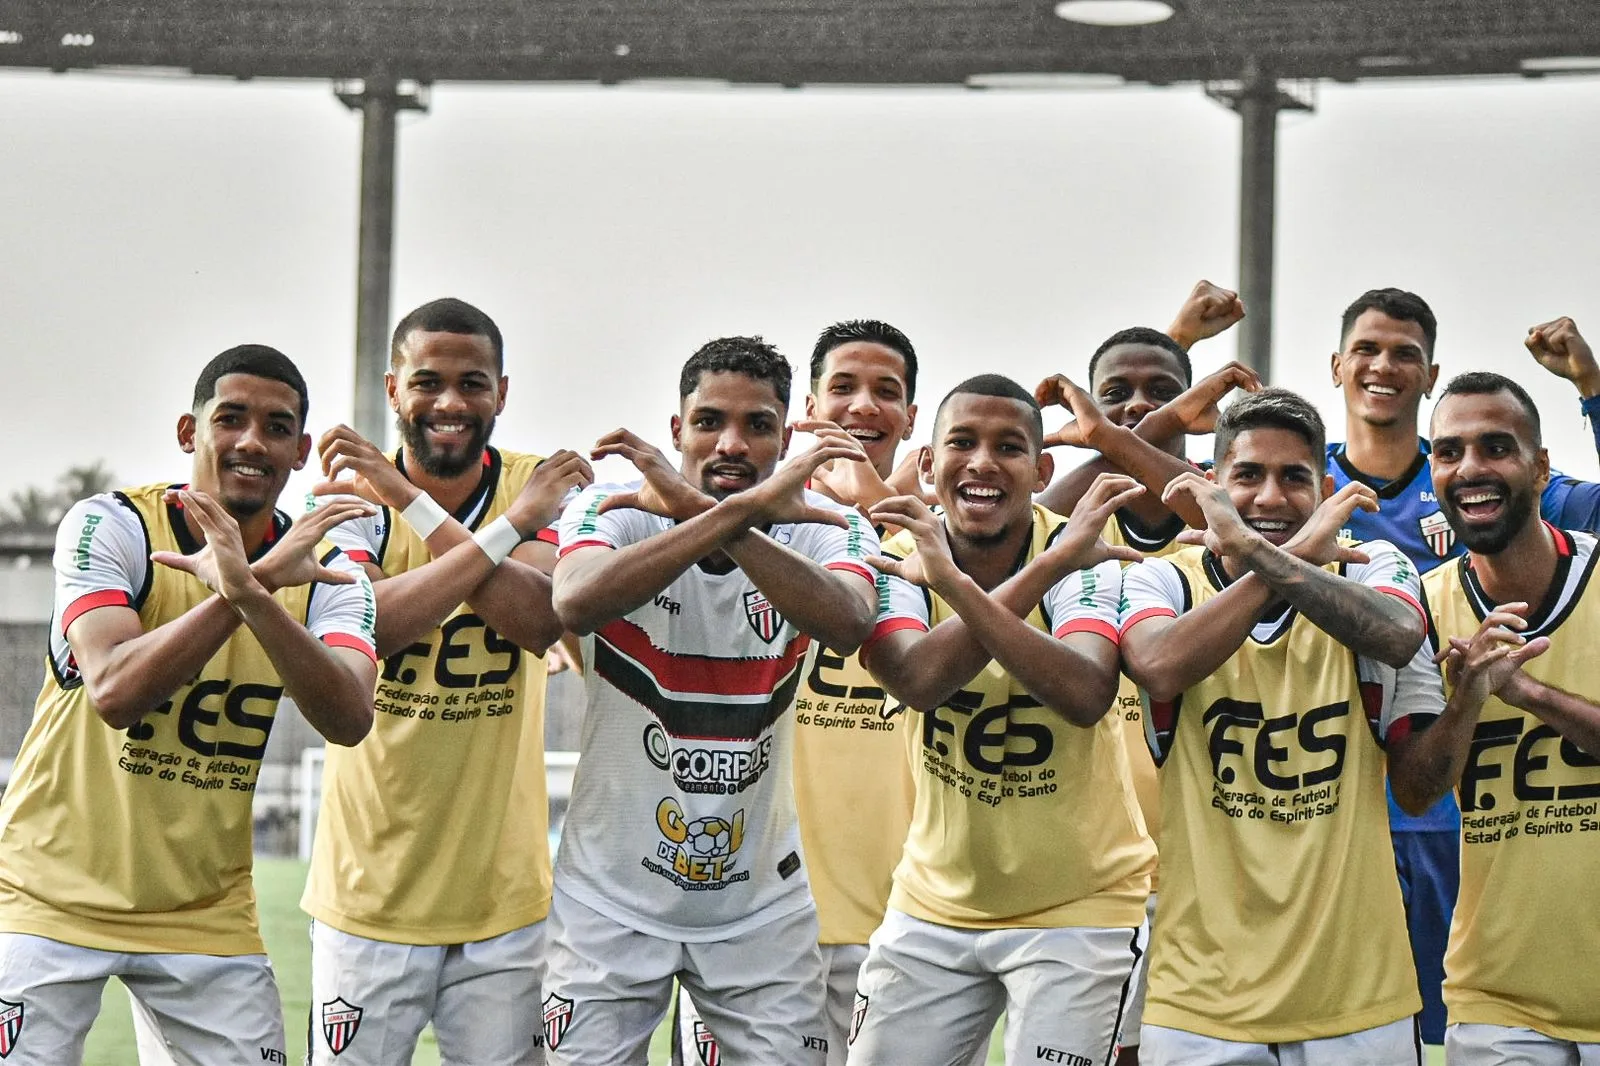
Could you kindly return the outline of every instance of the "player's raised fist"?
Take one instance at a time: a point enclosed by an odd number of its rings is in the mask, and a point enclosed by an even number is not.
[[[1600,367],[1597,363],[1592,348],[1579,331],[1573,319],[1564,316],[1531,327],[1524,341],[1526,347],[1540,365],[1550,372],[1573,382],[1585,399],[1600,393]]]
[[[1167,331],[1168,335],[1187,349],[1197,342],[1220,334],[1245,317],[1245,309],[1238,293],[1203,279],[1196,283]]]

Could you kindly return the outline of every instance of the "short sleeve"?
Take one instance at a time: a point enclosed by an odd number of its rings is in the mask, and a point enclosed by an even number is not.
[[[1424,641],[1408,663],[1395,672],[1392,698],[1385,701],[1378,723],[1379,736],[1386,744],[1426,729],[1442,714],[1445,706],[1442,675],[1438,666],[1432,660],[1436,650],[1432,639]]]
[[[137,609],[149,579],[149,544],[141,517],[112,494],[103,494],[78,502],[67,513],[58,527],[53,563],[55,573],[54,612],[63,635],[81,615],[100,607],[121,606]]]
[[[1122,585],[1122,567],[1114,560],[1105,560],[1091,569],[1074,571],[1059,581],[1046,593],[1042,605],[1054,636],[1060,639],[1072,633],[1088,632],[1097,634],[1116,644],[1119,637],[1119,607]]]
[[[1127,568],[1122,575],[1122,593],[1119,608],[1119,631],[1123,635],[1140,622],[1153,617],[1175,618],[1186,610],[1188,606],[1182,577],[1175,566],[1163,559],[1150,559]]]
[[[384,547],[393,515],[388,507],[378,507],[375,514],[354,518],[331,528],[325,535],[325,539],[353,562],[381,565]],[[307,496],[307,513],[336,500],[356,499],[357,497],[345,495],[330,495],[322,497]]]
[[[1421,604],[1421,580],[1415,565],[1395,546],[1386,541],[1374,540],[1360,545],[1360,550],[1369,556],[1369,562],[1348,565],[1344,576],[1348,579],[1400,599],[1414,608],[1426,624],[1427,618]]]
[[[815,493],[807,492],[806,502],[817,507],[834,511],[844,517],[849,525],[845,528],[819,523],[806,523],[776,527],[770,535],[781,544],[787,538],[790,547],[830,570],[855,574],[869,583],[876,583],[876,573],[866,562],[867,557],[880,552],[878,535],[856,509],[841,504]]]
[[[901,578],[879,573],[875,585],[878,597],[878,611],[873,630],[865,643],[867,645],[892,633],[903,630],[927,632],[930,626],[930,615],[928,595],[922,588]]]
[[[563,556],[579,548],[599,546],[617,549],[647,538],[660,529],[649,524],[647,512],[626,508],[600,513],[599,508],[607,497],[632,490],[637,486],[606,484],[590,486],[565,507],[559,520],[559,555]]]
[[[372,584],[361,565],[344,552],[331,549],[322,562],[329,570],[351,574],[356,579],[351,584],[318,584],[313,589],[307,617],[307,629],[318,639],[329,646],[356,648],[376,660],[375,626],[376,606]]]

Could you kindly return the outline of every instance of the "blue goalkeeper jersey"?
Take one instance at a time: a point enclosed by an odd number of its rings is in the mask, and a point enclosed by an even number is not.
[[[1419,439],[1417,456],[1405,473],[1386,484],[1363,473],[1350,463],[1343,443],[1328,444],[1328,472],[1333,478],[1335,491],[1354,480],[1372,487],[1380,499],[1378,512],[1355,511],[1341,534],[1357,541],[1387,540],[1409,557],[1421,574],[1463,553],[1433,493],[1428,441]],[[1550,481],[1541,497],[1541,516],[1559,529],[1600,531],[1600,483],[1587,482],[1552,471]],[[1422,816],[1409,816],[1389,797],[1391,828],[1396,831],[1458,830],[1460,817],[1456,799],[1452,792]],[[1600,396],[1582,402],[1582,409],[1594,434],[1596,449],[1600,454]]]

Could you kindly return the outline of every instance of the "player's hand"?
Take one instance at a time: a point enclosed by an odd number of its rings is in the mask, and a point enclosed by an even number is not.
[[[354,574],[329,569],[321,563],[320,546],[329,531],[341,523],[377,513],[373,505],[354,496],[342,496],[333,499],[315,508],[295,521],[289,531],[251,568],[257,579],[269,593],[284,588],[319,582],[334,584],[350,584],[356,581]]]
[[[881,500],[897,494],[881,476],[870,461],[831,460],[816,468],[811,477],[811,488],[840,503],[866,510]],[[801,420],[792,425],[799,432],[814,433],[821,429],[844,431],[835,423],[823,420]]]
[[[568,494],[592,484],[594,476],[590,463],[581,454],[563,448],[542,461],[507,509],[506,516],[524,539],[545,528],[555,521]]]
[[[244,548],[238,523],[221,504],[204,492],[192,489],[172,489],[165,494],[166,503],[181,505],[186,515],[192,516],[204,534],[206,543],[200,550],[192,555],[166,551],[152,552],[151,558],[154,563],[191,574],[212,591],[233,604],[254,595],[265,595],[265,589],[253,574]]]
[[[313,496],[353,494],[373,503],[402,510],[421,494],[421,489],[411,483],[392,461],[375,445],[346,425],[340,424],[324,433],[317,444],[325,480],[311,489]]]
[[[1196,342],[1221,334],[1245,317],[1245,310],[1238,293],[1221,287],[1203,279],[1196,283],[1166,333],[1187,350]]]
[[[1520,668],[1523,664],[1548,650],[1551,641],[1545,636],[1530,641],[1523,637],[1529,605],[1523,601],[1500,605],[1486,617],[1471,639],[1450,638],[1448,647],[1441,650],[1434,658],[1435,663],[1442,665],[1447,679],[1459,698],[1473,708],[1481,707],[1490,695],[1498,695],[1511,704],[1530,681]]]
[[[1182,496],[1189,497],[1201,511],[1207,525],[1201,542],[1217,556],[1241,558],[1261,542],[1260,535],[1249,527],[1238,513],[1225,489],[1198,472],[1186,471],[1168,483],[1162,494],[1162,500],[1171,510],[1173,501]]]
[[[1089,394],[1063,375],[1056,374],[1040,382],[1034,391],[1034,397],[1041,407],[1062,406],[1072,414],[1073,418],[1060,428],[1046,435],[1043,442],[1045,447],[1066,446],[1092,448],[1095,437],[1108,423]]]
[[[1166,405],[1179,420],[1184,432],[1190,434],[1212,433],[1219,417],[1219,402],[1236,388],[1251,392],[1259,391],[1262,386],[1259,377],[1254,370],[1237,361],[1231,361],[1218,370],[1206,376],[1172,400]]]
[[[866,561],[874,569],[935,591],[947,590],[952,583],[964,577],[952,556],[943,522],[916,496],[900,496],[886,499],[870,510],[869,517],[877,524],[892,524],[910,532],[917,548],[907,559],[897,560],[882,556],[869,556]]]
[[[1299,532],[1284,546],[1284,550],[1311,565],[1320,567],[1331,562],[1364,563],[1371,561],[1367,554],[1339,541],[1339,533],[1348,526],[1351,515],[1358,509],[1373,512],[1380,510],[1377,495],[1371,487],[1359,482],[1350,482],[1320,504]]]
[[[1524,342],[1530,353],[1542,367],[1554,374],[1572,381],[1584,399],[1600,394],[1600,367],[1589,344],[1579,332],[1574,321],[1569,317],[1563,317],[1531,327]]]
[[[859,442],[832,423],[805,420],[791,427],[813,434],[816,438],[813,446],[788,459],[768,478],[742,494],[745,503],[755,508],[755,524],[816,523],[849,528],[848,519],[840,512],[812,506],[804,498],[805,487],[820,466],[831,461],[867,464],[867,456]]]
[[[638,490],[609,496],[600,503],[597,514],[619,509],[638,509],[676,521],[686,521],[716,506],[714,498],[689,484],[661,451],[626,429],[618,429],[600,438],[592,449],[590,459],[597,460],[610,455],[619,455],[629,460],[644,477],[644,482]]]
[[[1054,565],[1058,565],[1063,576],[1073,571],[1088,569],[1108,559],[1126,562],[1139,562],[1143,555],[1130,547],[1110,545],[1102,538],[1107,522],[1115,512],[1145,492],[1145,487],[1130,477],[1111,473],[1099,474],[1076,504],[1065,529],[1060,532],[1043,555]]]

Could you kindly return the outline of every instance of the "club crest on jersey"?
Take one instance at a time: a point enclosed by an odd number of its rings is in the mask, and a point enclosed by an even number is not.
[[[332,1053],[337,1056],[347,1049],[357,1034],[364,1011],[361,1007],[351,1004],[340,997],[322,1004],[321,1009],[322,1027],[325,1039]]]
[[[16,1047],[23,1027],[25,1010],[24,1003],[0,999],[0,1059],[7,1058]]]
[[[858,993],[855,999],[853,1013],[847,1040],[847,1045],[853,1045],[864,1022],[869,1006],[869,997]]]
[[[543,1019],[545,1031],[546,1045],[550,1050],[556,1050],[570,1025],[574,1009],[574,1001],[552,993],[543,1000]]]
[[[758,590],[753,590],[744,594],[743,602],[747,620],[754,631],[765,643],[771,643],[777,636],[782,624],[781,618],[765,596]]]
[[[704,1023],[697,1020],[694,1024],[693,1032],[697,1054],[700,1062],[705,1066],[720,1066],[720,1049],[714,1037]]]
[[[1431,550],[1437,557],[1446,558],[1454,548],[1455,536],[1446,517],[1439,510],[1420,519],[1418,523],[1421,534]]]

